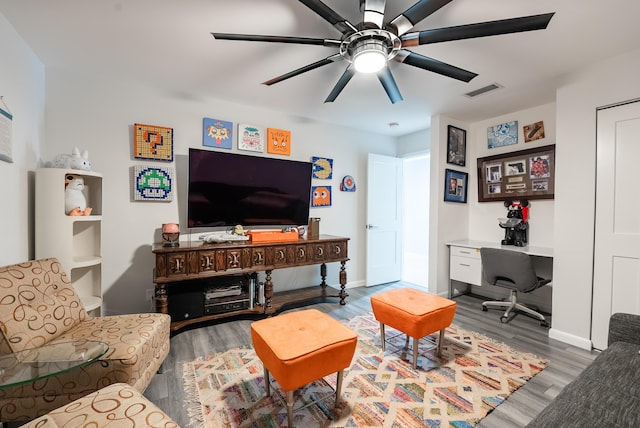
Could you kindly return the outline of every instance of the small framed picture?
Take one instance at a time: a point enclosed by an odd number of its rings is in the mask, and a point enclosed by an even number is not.
[[[467,201],[468,173],[449,169],[445,169],[445,176],[444,199],[445,202],[451,202],[466,203]]]
[[[461,129],[451,125],[448,125],[447,150],[447,163],[465,167],[466,159],[466,130]]]
[[[139,159],[159,160],[172,162],[174,157],[173,148],[173,129],[168,127],[135,123],[134,126],[134,158]]]

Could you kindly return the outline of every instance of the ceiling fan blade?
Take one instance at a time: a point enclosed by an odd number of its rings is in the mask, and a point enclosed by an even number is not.
[[[424,19],[437,11],[452,1],[453,0],[420,0],[404,12],[392,20],[388,25],[390,31],[394,32],[399,36],[408,32],[411,28]]]
[[[271,79],[262,83],[269,86],[282,81],[301,74],[315,69],[320,67],[343,59],[343,57],[339,54],[334,54],[324,59],[305,66],[282,75]]]
[[[392,75],[388,66],[385,66],[377,75],[388,96],[393,104],[403,100],[398,87]]]
[[[335,101],[335,100],[344,88],[354,75],[355,71],[351,63],[346,69],[324,102],[326,103]]]
[[[336,47],[340,46],[340,40],[297,37],[270,36],[266,35],[248,35],[240,34],[218,33],[211,32],[212,36],[216,39],[223,40],[250,41],[283,43],[316,45]]]
[[[468,82],[477,76],[477,74],[451,65],[431,58],[402,49],[394,59],[399,62],[429,71],[433,72],[462,81]]]
[[[384,15],[386,4],[386,0],[360,0],[360,8],[363,13],[363,24],[368,28],[373,28],[382,29],[384,22]]]
[[[298,0],[331,24],[343,34],[349,34],[357,31],[354,25],[340,15],[321,1],[319,0]]]
[[[545,29],[554,15],[554,13],[547,13],[538,15],[491,21],[479,23],[427,30],[405,34],[401,38],[404,47],[408,47],[434,43],[498,35],[521,32]]]

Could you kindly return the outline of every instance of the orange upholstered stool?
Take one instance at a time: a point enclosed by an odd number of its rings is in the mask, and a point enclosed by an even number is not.
[[[382,350],[385,350],[385,325],[390,326],[406,334],[414,339],[413,348],[413,368],[417,368],[418,345],[419,339],[440,330],[437,352],[440,357],[445,330],[452,322],[455,314],[456,302],[433,294],[410,288],[402,288],[376,294],[371,297],[371,304],[375,318],[380,322]]]
[[[283,314],[251,323],[251,335],[254,348],[264,367],[265,382],[267,395],[270,395],[269,372],[286,393],[288,417],[288,425],[292,427],[293,413],[293,390],[337,371],[336,398],[335,405],[338,406],[344,369],[350,365],[356,348],[357,336],[353,331],[329,316],[315,309],[309,309]]]

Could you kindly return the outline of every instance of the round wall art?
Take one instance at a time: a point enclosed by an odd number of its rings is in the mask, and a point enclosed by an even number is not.
[[[345,175],[347,176],[344,176],[340,185],[340,190],[346,192],[355,192],[356,188],[356,186],[355,181],[353,177],[349,175]]]

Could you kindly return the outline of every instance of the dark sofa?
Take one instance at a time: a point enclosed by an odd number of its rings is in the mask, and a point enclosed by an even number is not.
[[[640,427],[640,315],[618,313],[611,316],[608,339],[609,345],[579,376],[566,386],[554,400],[536,417],[528,424],[526,428],[540,428],[601,427],[605,428],[624,427]]]

